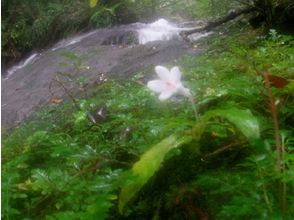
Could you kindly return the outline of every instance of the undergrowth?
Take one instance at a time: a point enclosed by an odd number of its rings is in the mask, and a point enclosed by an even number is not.
[[[294,200],[293,133],[293,87],[294,56],[293,37],[279,35],[273,31],[264,38],[257,38],[252,33],[222,38],[213,43],[210,50],[198,57],[186,56],[177,63],[182,68],[184,85],[189,87],[194,95],[201,119],[197,124],[193,116],[193,110],[188,100],[178,97],[165,102],[158,101],[157,97],[151,94],[144,85],[146,77],[139,73],[125,83],[110,80],[98,86],[91,97],[77,99],[79,108],[69,102],[63,105],[53,105],[41,113],[36,120],[28,122],[11,133],[2,134],[2,219],[8,219],[196,219],[291,219],[294,213],[293,204]],[[285,168],[282,173],[277,167],[277,153],[275,149],[275,131],[269,105],[269,95],[262,78],[264,71],[272,76],[272,90],[278,110],[280,134],[284,155],[282,163]],[[176,147],[170,150],[171,144],[184,139],[182,147]],[[123,193],[129,189],[133,189],[132,196]],[[143,173],[153,174],[149,177],[139,177]],[[285,194],[281,195],[280,186],[284,186]],[[89,113],[96,118],[94,123],[89,117]],[[184,138],[194,133],[193,140]],[[134,177],[133,171],[143,171]],[[135,162],[145,166],[133,167]],[[151,162],[159,162],[155,168]],[[146,161],[146,155],[153,156]],[[120,203],[121,211],[117,210]]]

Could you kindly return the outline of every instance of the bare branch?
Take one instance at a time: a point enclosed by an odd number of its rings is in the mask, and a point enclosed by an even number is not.
[[[254,7],[248,7],[248,8],[236,10],[231,11],[225,16],[221,18],[214,21],[209,22],[203,27],[197,28],[187,31],[183,31],[181,32],[181,36],[185,39],[187,39],[187,36],[194,33],[199,32],[205,31],[209,31],[216,27],[225,23],[236,18],[237,17],[243,14],[246,14],[252,12],[256,10]]]

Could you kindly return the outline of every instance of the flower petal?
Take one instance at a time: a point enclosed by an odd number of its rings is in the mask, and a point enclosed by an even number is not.
[[[172,91],[164,91],[160,94],[159,98],[162,102],[163,101],[169,98],[174,94],[174,90],[170,90]]]
[[[166,67],[162,66],[156,66],[155,69],[155,71],[159,77],[161,79],[165,81],[170,79],[170,73],[169,71]]]
[[[147,83],[147,87],[154,92],[159,93],[163,92],[164,91],[166,86],[165,85],[164,81],[160,80],[152,80]]]
[[[173,82],[177,82],[181,80],[181,73],[178,67],[176,66],[175,66],[171,69],[170,74],[171,72],[170,77],[170,78]]]

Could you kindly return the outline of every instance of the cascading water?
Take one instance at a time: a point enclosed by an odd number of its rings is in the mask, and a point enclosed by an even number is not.
[[[181,31],[190,30],[196,27],[179,27],[178,25],[161,18],[154,22],[149,24],[139,23],[123,27],[129,31],[134,32],[137,36],[137,42],[144,45],[150,42],[157,41],[167,41],[173,39],[180,39],[180,35],[179,35]],[[99,29],[79,36],[63,40],[62,40],[50,49],[50,51],[54,51],[66,48],[70,46],[78,43],[98,33]],[[33,63],[43,55],[40,53],[34,53],[26,59],[18,64],[8,69],[4,75],[5,76],[3,80],[5,80],[11,75],[20,69],[24,68],[28,65]],[[190,40],[195,41],[203,37],[208,36],[211,32],[206,33],[197,33],[189,36]]]
[[[160,19],[150,24],[143,25],[141,26],[146,26],[141,28],[137,31],[138,33],[138,40],[139,44],[145,44],[149,42],[161,40],[169,40],[175,37],[177,37],[179,31],[177,27],[173,24],[164,19]]]
[[[85,34],[83,34],[79,36],[64,40],[61,41],[56,44],[51,50],[52,51],[58,50],[58,49],[67,47],[68,46],[75,44],[88,37],[96,33],[98,31],[93,31]]]
[[[8,69],[4,75],[5,75],[5,78],[2,80],[5,80],[11,75],[18,70],[25,67],[30,64],[34,63],[42,54],[40,53],[34,53],[31,55],[23,61],[22,61],[18,64]],[[79,42],[87,37],[91,36],[93,34],[97,32],[95,31],[94,31],[75,37],[64,40],[62,40],[52,47],[51,51],[59,50],[57,49],[65,48],[71,45],[75,44]]]
[[[5,78],[2,80],[5,80],[11,75],[18,70],[22,68],[23,68],[29,64],[31,64],[37,59],[40,54],[36,53],[33,54],[28,57],[28,58],[21,62],[19,64],[14,66],[7,70],[6,75],[5,73]]]
[[[198,27],[178,27],[178,25],[170,22],[164,19],[160,19],[150,24],[141,25],[143,26],[137,30],[138,34],[138,40],[139,44],[145,44],[149,42],[161,40],[170,40],[174,38],[176,38],[180,39],[180,33],[181,31],[185,31],[193,29]],[[189,37],[190,40],[195,41],[203,37],[205,37],[212,33],[210,32],[206,33],[196,33],[190,36]]]

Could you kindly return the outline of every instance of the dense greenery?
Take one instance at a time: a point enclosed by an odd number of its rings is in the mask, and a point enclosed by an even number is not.
[[[9,219],[207,219],[273,219],[290,218],[294,213],[293,205],[294,200],[293,113],[293,95],[294,43],[293,37],[279,34],[272,29],[264,38],[249,30],[241,32],[208,39],[206,43],[212,47],[200,57],[187,56],[178,61],[183,73],[185,86],[189,87],[194,95],[200,118],[196,121],[189,101],[182,97],[177,97],[162,103],[143,85],[147,78],[140,72],[128,81],[120,82],[109,80],[98,86],[92,92],[94,96],[77,99],[78,109],[75,103],[69,102],[63,105],[53,105],[39,115],[37,119],[27,123],[12,133],[3,134],[2,163],[2,219]],[[274,129],[273,125],[272,106],[268,104],[273,97],[278,109],[280,130]],[[96,124],[89,120],[88,113],[97,112],[102,107],[106,109],[106,117],[101,117]],[[262,76],[265,72],[271,74],[272,90],[273,96],[269,92],[269,87],[265,86]],[[275,133],[281,137],[283,157],[277,160],[279,153],[276,149]]]
[[[2,60],[5,66],[8,61],[17,60],[24,54],[32,49],[43,47],[57,40],[58,39],[78,30],[85,27],[90,15],[88,6],[85,1],[73,0],[69,1],[67,0],[37,1],[38,0],[30,1],[21,1],[14,0],[10,1],[4,1],[2,4],[3,17],[2,24]]]
[[[7,220],[16,219],[58,219],[62,220],[77,219],[267,219],[291,219],[294,213],[294,158],[293,101],[294,41],[293,36],[283,35],[270,28],[292,19],[293,4],[290,0],[214,1],[189,0],[185,1],[123,0],[99,1],[77,0],[24,1],[10,0],[2,2],[2,56],[4,65],[15,61],[31,50],[45,47],[59,39],[74,33],[97,27],[106,27],[116,24],[150,20],[159,15],[176,19],[189,18],[213,18],[225,15],[230,8],[250,6],[257,9],[250,21],[254,27],[263,26],[263,30],[254,32],[248,29],[203,40],[200,45],[207,44],[211,48],[204,54],[197,57],[188,55],[177,61],[183,73],[185,86],[191,89],[199,116],[195,119],[194,110],[189,100],[182,97],[176,97],[162,103],[144,86],[154,70],[147,73],[138,73],[128,81],[120,82],[113,80],[103,81],[87,94],[63,104],[53,104],[32,120],[11,132],[4,131],[2,135],[2,218]],[[78,56],[68,53],[68,58],[74,57],[73,63]],[[75,66],[83,65],[80,60]]]

